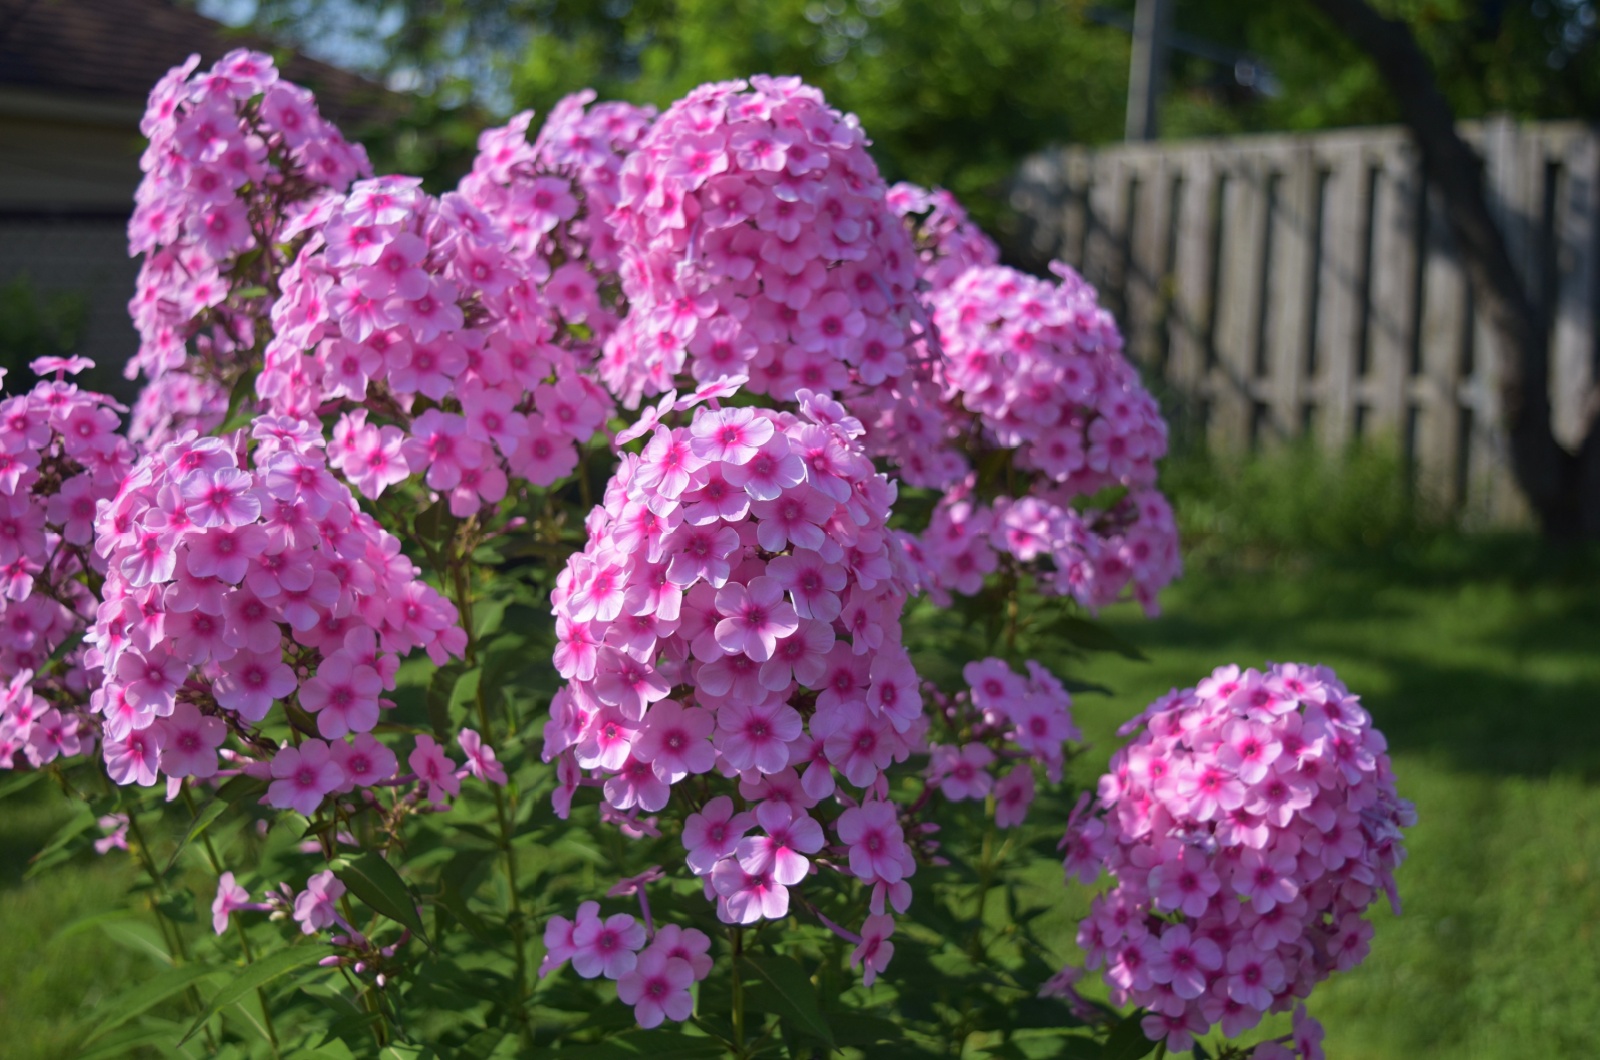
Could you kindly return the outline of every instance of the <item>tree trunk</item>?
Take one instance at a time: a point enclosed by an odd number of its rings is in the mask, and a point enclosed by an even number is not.
[[[1457,132],[1450,106],[1436,85],[1430,66],[1406,23],[1380,15],[1366,0],[1310,0],[1330,21],[1372,59],[1395,98],[1403,118],[1420,147],[1428,180],[1439,193],[1473,290],[1502,349],[1496,383],[1500,393],[1514,476],[1548,537],[1600,537],[1600,405],[1591,399],[1583,443],[1577,453],[1565,451],[1554,435],[1551,417],[1549,339],[1544,323],[1515,268],[1503,235],[1491,215],[1481,158]]]

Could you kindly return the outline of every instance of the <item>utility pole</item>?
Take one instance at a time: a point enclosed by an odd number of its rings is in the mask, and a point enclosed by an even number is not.
[[[1149,141],[1156,138],[1158,129],[1158,104],[1168,56],[1172,0],[1137,0],[1133,29],[1133,39],[1125,133],[1127,141]]]

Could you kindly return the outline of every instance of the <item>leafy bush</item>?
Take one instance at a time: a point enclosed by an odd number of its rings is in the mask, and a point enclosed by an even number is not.
[[[1257,1043],[1254,1057],[1319,1056],[1321,1029],[1297,1001],[1366,954],[1366,908],[1392,885],[1408,821],[1372,718],[1329,670],[1285,664],[1259,673],[1226,666],[1132,719],[1096,797],[1062,788],[1078,741],[1070,684],[1030,654],[1130,650],[1093,620],[1094,609],[1132,598],[1150,612],[1179,568],[1173,511],[1155,485],[1167,429],[1089,286],[1062,265],[1051,282],[994,266],[994,248],[948,195],[882,184],[858,126],[793,78],[704,85],[660,115],[580,94],[559,105],[530,144],[528,114],[486,134],[462,189],[434,198],[412,177],[371,178],[366,160],[265,57],[240,50],[197,77],[193,59],[156,85],[144,128],[152,141],[129,237],[144,260],[132,307],[147,385],[121,435],[121,405],[70,383],[84,358],[39,357],[36,387],[0,402],[0,666],[1,795],[53,779],[78,807],[28,870],[43,874],[85,848],[126,850],[145,874],[126,905],[73,928],[133,938],[164,967],[92,1014],[83,1055],[203,1048],[207,1055],[449,1056],[945,1052],[950,1045],[1111,1058],[1194,1048],[1213,1025],[1235,1038],[1270,1012],[1295,1011],[1293,1037]],[[1063,848],[1073,877],[1113,879],[1078,932],[1113,1004],[1079,993],[1081,969],[1057,967],[1021,897],[1033,866]]]

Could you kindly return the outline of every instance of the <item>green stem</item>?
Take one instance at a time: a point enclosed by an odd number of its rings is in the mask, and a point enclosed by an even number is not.
[[[256,992],[262,1011],[263,1024],[274,1058],[281,1057],[280,1048],[265,992],[264,987],[257,987]],[[232,921],[241,946],[241,950],[247,965],[255,961],[242,918],[234,917]],[[220,877],[223,871],[221,862],[208,833],[202,833],[202,843],[213,872]],[[186,782],[181,790],[187,807],[193,816],[198,816],[195,803],[189,787]]]
[[[732,972],[732,1018],[735,1050],[740,1057],[746,1055],[744,1047],[745,1040],[744,1023],[744,1002],[741,972],[743,933],[741,927],[734,926],[731,930],[733,955]]]
[[[137,813],[131,806],[127,814],[129,831],[133,838],[137,856],[151,881],[156,893],[166,896],[167,887],[152,858],[147,841],[137,819]],[[170,954],[180,958],[184,964],[190,964],[192,960],[178,925],[172,923],[153,899],[150,904]],[[192,984],[184,991],[196,1013],[204,1011],[204,1003],[197,988]],[[209,1048],[214,1052],[217,1046],[208,1022],[203,1031]]]
[[[514,1012],[525,1049],[533,1046],[533,1029],[527,1013],[528,990],[526,925],[521,900],[515,852],[512,845],[512,829],[504,792],[500,785],[491,784],[495,802],[500,848],[503,856],[508,886],[508,906],[507,919],[514,947]],[[467,572],[466,547],[463,543],[462,552],[452,563],[456,601],[467,636],[466,662],[469,667],[477,666],[478,646],[473,616],[471,587]],[[482,738],[493,747],[495,743],[480,673],[475,697]]]

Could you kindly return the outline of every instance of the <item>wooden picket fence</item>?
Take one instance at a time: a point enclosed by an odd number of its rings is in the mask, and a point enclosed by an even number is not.
[[[1028,159],[1012,191],[1031,251],[1078,266],[1122,323],[1129,353],[1214,449],[1233,452],[1307,434],[1333,449],[1359,438],[1384,436],[1398,443],[1420,489],[1470,521],[1505,523],[1527,518],[1510,473],[1494,385],[1498,343],[1479,317],[1438,199],[1427,190],[1418,153],[1403,129],[1378,129],[1060,150]],[[1555,427],[1563,443],[1575,445],[1592,387],[1600,380],[1600,136],[1586,125],[1492,120],[1464,130],[1483,155],[1497,213],[1522,273],[1550,322]]]

